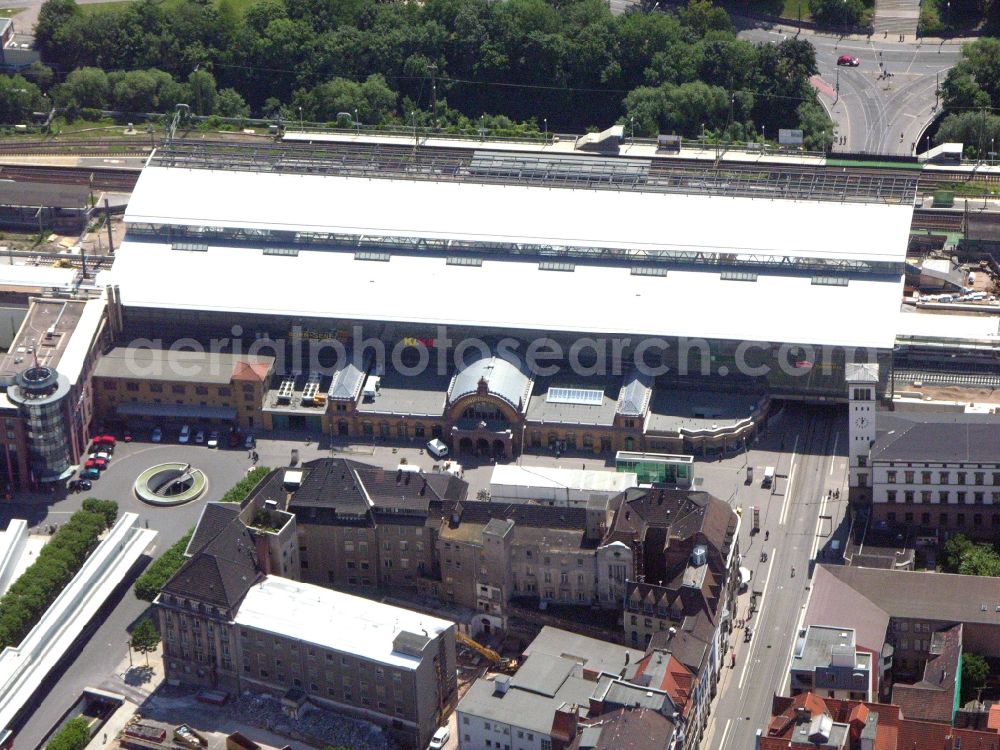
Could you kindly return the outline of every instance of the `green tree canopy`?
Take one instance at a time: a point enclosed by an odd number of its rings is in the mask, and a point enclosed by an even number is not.
[[[146,658],[146,663],[148,666],[148,654],[156,649],[160,642],[160,637],[153,623],[150,619],[143,619],[132,631],[130,637],[130,645],[132,650],[143,654]]]
[[[985,686],[990,675],[990,668],[986,659],[979,654],[968,652],[962,652],[962,657],[961,679],[962,683],[961,690],[961,700],[963,704],[975,699],[979,689]]]

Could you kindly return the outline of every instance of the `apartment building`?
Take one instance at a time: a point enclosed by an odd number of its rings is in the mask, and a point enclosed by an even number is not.
[[[280,470],[271,473],[249,496],[252,501],[272,501],[296,517],[300,573],[301,580],[320,585],[340,587],[417,589],[421,577],[435,569],[435,543],[444,503],[465,500],[468,484],[450,474],[421,473],[404,464],[394,471],[346,459],[318,459],[306,463],[292,471]]]
[[[601,544],[610,551],[616,543],[633,551],[625,585],[623,628],[630,641],[641,648],[651,643],[662,644],[696,675],[686,742],[697,742],[708,719],[710,699],[715,695],[734,615],[739,584],[739,517],[728,504],[704,492],[639,488],[627,491]]]
[[[163,638],[165,671],[168,681],[236,692],[247,690],[266,692],[299,707],[306,702],[377,723],[406,747],[424,747],[457,696],[454,623],[269,573],[272,553],[261,554],[260,530],[246,524],[243,517],[255,504],[249,503],[235,511],[207,505],[188,549],[189,559],[166,584],[154,604]]]
[[[790,666],[790,691],[793,696],[805,692],[812,692],[826,697],[848,700],[874,701],[878,696],[878,673],[874,667],[876,655],[857,647],[855,631],[851,628],[811,625],[798,633]]]
[[[997,750],[1000,740],[996,731],[976,731],[912,718],[897,706],[874,702],[820,697],[810,691],[791,697],[773,696],[772,715],[759,740],[759,750],[814,750],[819,747],[831,750],[950,750],[963,747],[985,750]]]
[[[813,578],[813,590],[803,622],[805,628],[814,625],[855,629],[858,648],[870,652],[878,661],[879,699],[907,705],[906,716],[950,723],[954,712],[961,652],[967,650],[991,659],[1000,656],[1000,601],[995,580],[984,577],[853,567],[818,565]]]
[[[526,658],[515,676],[498,675],[475,681],[456,708],[459,750],[553,750],[557,748],[629,748],[633,750],[673,750],[683,745],[686,710],[692,676],[667,653],[656,651],[649,653],[578,635],[546,626],[525,650]]]

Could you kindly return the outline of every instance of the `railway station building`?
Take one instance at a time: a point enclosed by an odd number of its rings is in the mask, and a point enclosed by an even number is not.
[[[125,217],[127,232],[113,268],[99,276],[121,325],[120,347],[151,340],[168,349],[182,342],[275,360],[271,377],[253,420],[264,429],[295,429],[356,439],[445,441],[456,451],[507,457],[527,448],[603,452],[625,450],[699,453],[738,449],[762,427],[772,397],[843,402],[844,363],[864,357],[881,364],[883,392],[889,379],[915,183],[908,175],[846,177],[805,165],[763,166],[733,180],[650,156],[567,153],[553,147],[411,144],[399,139],[346,136],[324,144],[276,143],[249,150],[176,142],[157,150],[140,177]]]

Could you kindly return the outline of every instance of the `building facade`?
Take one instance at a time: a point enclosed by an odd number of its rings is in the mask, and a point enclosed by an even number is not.
[[[287,545],[279,538],[283,529],[261,529],[261,508],[250,501],[243,508],[214,504],[207,505],[186,553],[189,559],[164,587],[154,604],[163,639],[165,673],[170,684],[198,685],[231,692],[265,692],[300,705],[304,701],[376,723],[405,746],[424,747],[457,697],[454,623],[268,573],[277,559],[286,558]]]

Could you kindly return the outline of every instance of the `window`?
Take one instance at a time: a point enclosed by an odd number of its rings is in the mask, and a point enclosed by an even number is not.
[[[149,383],[149,391],[153,393],[163,393],[163,385],[160,383]]]
[[[126,390],[132,392],[137,392],[139,389],[139,384],[134,382],[126,382]]]
[[[973,492],[973,495],[975,504],[984,504],[984,492],[980,491]]]
[[[904,471],[904,479],[905,483],[909,484],[913,484],[915,480],[913,471]]]
[[[897,471],[887,471],[887,483],[896,483],[897,479]]]
[[[914,490],[904,490],[904,501],[907,503],[912,503],[914,500]]]
[[[966,472],[961,471],[957,473],[957,483],[962,485],[966,484],[966,480],[967,476]]]
[[[959,491],[956,493],[957,499],[957,504],[966,504],[967,492],[963,491]]]
[[[888,503],[895,503],[897,500],[897,490],[887,490],[886,494]]]
[[[185,385],[178,385],[176,384],[171,386],[171,392],[176,395],[181,395],[185,394],[186,390]]]
[[[926,524],[930,524],[930,519],[931,515],[930,512],[923,512],[921,515],[921,523]]]
[[[921,493],[921,503],[930,503],[932,500],[932,492],[929,490],[922,490]]]
[[[939,484],[945,485],[949,483],[949,472],[945,471],[941,471],[939,474]]]
[[[939,491],[939,502],[946,505],[949,501],[949,491]]]
[[[974,483],[976,486],[980,486],[984,484],[985,476],[984,472],[974,472]]]
[[[932,484],[932,472],[928,471],[923,471],[921,475],[922,479],[921,480],[923,484]]]

